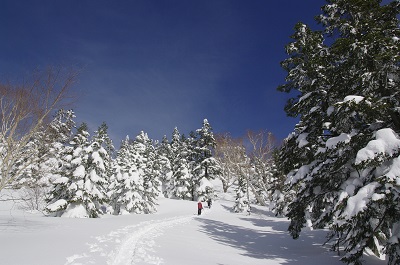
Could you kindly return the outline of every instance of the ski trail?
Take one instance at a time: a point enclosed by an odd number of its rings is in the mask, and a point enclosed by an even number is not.
[[[117,250],[109,255],[108,265],[147,264],[159,264],[163,263],[162,258],[157,257],[154,253],[154,247],[156,244],[154,239],[162,234],[165,229],[181,224],[187,223],[194,218],[191,216],[186,216],[184,217],[174,217],[161,220],[144,222],[136,226],[132,232],[126,236],[122,243],[117,248]]]

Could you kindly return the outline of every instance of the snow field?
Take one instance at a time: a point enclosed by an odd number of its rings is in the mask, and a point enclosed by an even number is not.
[[[175,265],[186,264],[195,265],[241,265],[245,264],[258,265],[318,265],[322,264],[343,265],[335,253],[328,250],[329,246],[322,246],[325,240],[326,231],[304,231],[298,240],[293,240],[287,232],[288,220],[275,217],[266,207],[252,206],[252,215],[232,213],[233,199],[231,194],[219,194],[219,199],[214,202],[210,210],[206,205],[201,216],[197,216],[197,202],[160,198],[157,214],[133,214],[118,216],[104,216],[94,219],[44,217],[40,214],[31,214],[18,210],[15,206],[12,210],[4,208],[5,204],[0,204],[0,253],[2,257],[1,264],[14,265],[126,265],[141,265],[152,264]],[[382,265],[386,262],[371,256],[366,256],[366,265]]]

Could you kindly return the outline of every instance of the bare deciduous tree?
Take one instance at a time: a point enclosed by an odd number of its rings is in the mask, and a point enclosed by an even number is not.
[[[43,71],[35,71],[31,78],[19,84],[12,84],[9,82],[0,82],[0,187],[0,191],[11,184],[15,179],[22,172],[34,162],[37,157],[29,152],[29,148],[26,148],[31,139],[41,130],[45,130],[48,119],[52,111],[66,103],[69,91],[77,76],[77,72],[65,69],[61,67],[50,67]]]
[[[229,133],[221,133],[214,136],[216,141],[215,156],[220,165],[222,169],[223,173],[220,177],[223,185],[224,192],[226,192],[231,185],[235,182],[241,173],[241,169],[240,167],[244,162],[246,158],[246,151],[244,147],[242,138],[232,138]]]
[[[262,205],[266,205],[265,201],[267,196],[268,185],[271,183],[272,172],[271,174],[272,156],[275,149],[278,146],[276,138],[274,137],[272,133],[265,130],[261,130],[257,132],[252,131],[248,130],[247,133],[247,139],[251,145],[249,155],[254,170],[254,174],[251,181],[249,186],[256,197],[258,203]]]
[[[261,130],[256,132],[249,130],[247,132],[247,138],[251,145],[252,150],[251,150],[250,154],[252,158],[255,158],[262,161],[267,161],[271,159],[272,158],[272,154],[275,149],[277,146],[277,141],[274,135],[270,132],[265,130]]]
[[[45,201],[48,196],[48,187],[37,185],[36,185],[32,187],[24,187],[24,188],[20,190],[19,194],[17,196],[19,204],[19,208],[20,208],[27,211],[38,211],[44,214],[43,209],[44,209],[46,205],[46,201]]]

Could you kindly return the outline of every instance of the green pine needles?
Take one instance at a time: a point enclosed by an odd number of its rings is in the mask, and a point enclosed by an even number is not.
[[[291,220],[289,231],[294,238],[299,238],[303,227],[320,228],[328,227],[331,232],[328,239],[333,250],[342,252],[342,260],[349,264],[361,264],[363,253],[367,248],[378,256],[386,254],[390,265],[400,263],[400,169],[400,122],[400,40],[399,18],[400,2],[394,0],[384,6],[379,0],[329,0],[322,8],[323,13],[315,19],[325,30],[315,31],[301,22],[296,25],[293,40],[286,48],[289,58],[282,62],[282,66],[287,72],[286,82],[277,89],[283,92],[297,91],[298,96],[291,98],[285,108],[288,115],[301,119],[276,156],[276,176],[282,175],[287,177],[278,178],[275,207],[277,213],[285,214]]]

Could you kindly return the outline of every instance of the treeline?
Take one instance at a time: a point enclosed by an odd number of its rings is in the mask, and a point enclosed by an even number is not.
[[[171,142],[165,136],[161,142],[150,139],[146,133],[141,132],[132,140],[128,137],[123,140],[119,149],[115,150],[112,142],[107,133],[107,126],[105,122],[90,136],[86,123],[75,126],[73,111],[60,110],[49,124],[46,129],[35,134],[23,149],[24,153],[36,159],[16,164],[13,171],[20,173],[13,178],[12,187],[16,188],[20,187],[46,190],[45,198],[46,202],[45,212],[57,216],[86,217],[97,217],[101,214],[152,213],[156,211],[157,199],[161,192],[165,197],[190,200],[204,200],[215,197],[213,187],[208,180],[218,178],[222,171],[212,155],[215,144],[211,126],[205,118],[201,128],[190,133],[189,137],[180,134],[176,127],[173,132]]]
[[[170,140],[165,135],[161,141],[152,140],[142,131],[132,140],[128,136],[121,143],[120,148],[116,150],[107,132],[108,128],[105,122],[91,135],[85,122],[76,127],[74,119],[76,114],[71,110],[66,111],[61,109],[45,127],[33,134],[29,141],[21,150],[21,159],[13,167],[10,173],[12,181],[8,187],[20,190],[21,197],[25,202],[26,208],[38,210],[53,216],[95,218],[102,214],[151,213],[156,212],[157,199],[161,195],[167,198],[204,201],[208,199],[215,199],[215,192],[210,180],[215,179],[221,180],[224,192],[233,186],[236,193],[236,199],[233,209],[236,212],[250,211],[250,203],[265,205],[270,200],[272,192],[268,188],[273,180],[271,170],[273,166],[272,153],[277,146],[272,133],[264,131],[256,132],[249,131],[245,138],[233,138],[227,133],[214,135],[207,119],[204,120],[201,128],[191,132],[188,137],[180,133],[176,127],[173,131]]]
[[[104,122],[91,136],[86,124],[75,125],[75,112],[61,108],[51,119],[51,113],[56,107],[64,105],[70,98],[68,91],[75,79],[76,73],[53,67],[42,71],[35,72],[31,78],[20,84],[1,82],[0,117],[1,121],[0,134],[0,191],[18,189],[18,197],[6,197],[3,191],[0,200],[12,199],[20,201],[25,209],[38,211],[56,216],[87,217],[97,217],[101,214],[150,213],[156,211],[157,198],[161,193],[164,197],[188,200],[204,200],[215,197],[213,186],[209,180],[217,178],[222,181],[224,192],[233,185],[236,191],[235,212],[248,211],[251,200],[255,196],[255,203],[265,205],[270,196],[269,190],[272,146],[272,134],[265,132],[249,132],[245,138],[234,139],[228,134],[214,134],[208,121],[204,119],[202,127],[185,136],[175,128],[169,140],[166,136],[160,141],[151,140],[146,133],[142,132],[132,139],[126,138],[121,143],[120,148],[116,150],[107,132],[107,126]]]

